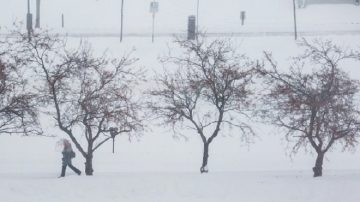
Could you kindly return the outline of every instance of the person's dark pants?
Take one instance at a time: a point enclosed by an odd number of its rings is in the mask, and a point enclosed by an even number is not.
[[[61,177],[64,177],[65,175],[67,165],[68,167],[69,165],[69,169],[70,168],[76,173],[79,175],[81,174],[81,171],[75,167],[71,164],[66,164],[62,166]]]

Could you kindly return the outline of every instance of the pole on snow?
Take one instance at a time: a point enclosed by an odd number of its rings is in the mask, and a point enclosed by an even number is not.
[[[31,41],[31,37],[32,27],[33,26],[32,23],[32,14],[30,12],[30,0],[28,0],[27,3],[27,21],[26,19],[27,24],[26,25],[28,33],[28,40]]]
[[[61,17],[61,25],[63,29],[65,25],[65,23],[64,14],[62,14]]]
[[[155,33],[154,34],[155,30],[155,16],[156,14],[159,10],[159,3],[155,1],[152,1],[150,4],[150,11],[152,14],[152,43],[154,43]]]
[[[196,16],[192,15],[188,17],[188,21],[187,38],[189,40],[195,40],[197,38],[196,27]]]
[[[121,21],[120,36],[120,42],[122,42],[123,38],[123,25],[124,11],[124,0],[121,0]]]
[[[36,3],[36,19],[35,28],[40,28],[40,0],[37,0]]]
[[[112,152],[114,155],[115,149],[115,138],[118,133],[118,131],[117,133],[118,128],[111,127],[110,129],[110,133],[112,140],[113,144],[112,145]]]
[[[199,33],[199,6],[200,0],[197,0],[197,7],[196,22],[196,39]]]
[[[293,7],[294,21],[294,36],[296,41],[298,36],[297,30],[297,26],[296,11],[296,5],[295,0],[293,0]]]

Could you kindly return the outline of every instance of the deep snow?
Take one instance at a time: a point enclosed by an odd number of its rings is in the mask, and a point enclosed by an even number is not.
[[[201,176],[198,173],[201,161],[202,150],[201,141],[195,133],[185,134],[189,139],[173,139],[171,130],[153,125],[150,131],[146,132],[142,138],[129,141],[126,136],[116,139],[116,153],[112,155],[110,142],[103,146],[94,156],[95,177],[89,178],[84,176],[78,177],[68,170],[70,177],[63,179],[56,179],[60,172],[61,154],[55,150],[56,141],[65,135],[55,128],[51,119],[43,118],[45,134],[58,136],[54,138],[34,137],[0,136],[0,179],[0,193],[10,202],[24,201],[29,202],[47,201],[50,197],[52,201],[84,201],[88,200],[99,201],[101,197],[106,201],[167,201],[171,199],[175,201],[220,201],[236,201],[240,199],[257,202],[262,201],[337,201],[356,202],[360,199],[356,188],[359,182],[360,154],[356,151],[342,153],[339,147],[327,154],[324,164],[324,178],[313,180],[311,171],[316,157],[303,151],[291,158],[288,155],[289,147],[280,131],[266,125],[254,123],[258,137],[254,139],[254,144],[247,145],[241,141],[241,137],[234,131],[230,134],[223,134],[211,144],[209,164],[210,174]],[[136,49],[132,56],[140,58],[137,64],[149,70],[149,74],[163,69],[157,58],[168,52],[168,47],[174,47],[171,38],[160,38],[152,45],[150,38],[129,37],[123,44],[118,43],[118,38],[88,38],[98,54],[106,50],[110,56],[118,56],[131,49]],[[292,37],[237,37],[232,40],[238,46],[238,50],[255,59],[261,57],[263,50],[271,50],[281,66],[287,63],[287,59],[301,51]],[[325,37],[345,47],[359,48],[360,42],[358,35],[330,36]],[[360,79],[359,63],[350,62],[344,69],[353,77]],[[73,164],[82,169],[84,160],[78,154]],[[79,43],[79,38],[69,38],[69,44]],[[83,193],[90,189],[89,196]],[[317,192],[315,187],[321,187]]]
[[[54,179],[51,174],[13,175],[6,175],[0,174],[0,193],[2,202],[81,202],[119,202],[123,201],[130,202],[234,202],[242,201],[251,202],[354,202],[360,201],[360,194],[358,190],[360,183],[360,172],[354,172],[333,172],[325,178],[314,179],[309,176],[307,172],[243,172],[239,173],[213,173],[205,175],[190,173],[113,173],[99,174],[93,177],[84,177],[72,176],[61,179]]]

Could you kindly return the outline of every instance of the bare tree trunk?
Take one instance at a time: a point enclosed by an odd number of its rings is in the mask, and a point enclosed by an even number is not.
[[[201,169],[200,167],[200,172],[203,173],[208,173],[208,168],[207,168],[209,153],[209,143],[204,143],[203,159]]]
[[[93,162],[93,157],[92,152],[90,155],[89,153],[87,157],[86,158],[85,167],[85,171],[86,175],[91,176],[93,175],[93,167],[92,160]]]
[[[314,177],[321,177],[322,175],[322,168],[324,156],[324,153],[323,152],[319,152],[316,160],[315,167],[313,167]]]

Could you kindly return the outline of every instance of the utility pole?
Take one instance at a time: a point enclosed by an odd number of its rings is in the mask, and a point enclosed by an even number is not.
[[[113,147],[112,152],[114,155],[115,151],[115,138],[113,138]]]
[[[154,43],[154,38],[155,24],[155,13],[152,14],[153,19],[152,24],[152,43]]]
[[[114,155],[115,151],[115,138],[119,133],[117,132],[118,128],[112,127],[110,129],[110,134],[113,141],[111,142],[113,142],[112,147],[112,152]]]
[[[201,0],[197,0],[197,8],[196,23],[196,39],[199,33],[199,1]]]
[[[123,17],[124,12],[123,14],[124,6],[124,0],[121,0],[121,23],[120,38],[120,42],[122,42],[123,38],[123,19],[124,15]]]
[[[37,0],[36,3],[36,21],[35,28],[40,28],[40,0]]]
[[[155,16],[156,14],[159,10],[159,3],[154,0],[150,3],[150,11],[152,14],[152,43],[154,43],[155,33]]]
[[[64,14],[62,14],[61,17],[61,23],[63,29],[65,25],[65,23]]]
[[[297,31],[297,26],[296,11],[296,7],[295,0],[293,0],[293,7],[294,21],[294,35],[296,41],[298,36],[296,35],[298,34]]]
[[[31,41],[32,24],[32,14],[30,12],[30,0],[27,0],[27,19],[26,23],[27,21],[26,27],[27,25],[28,36],[28,40]]]

